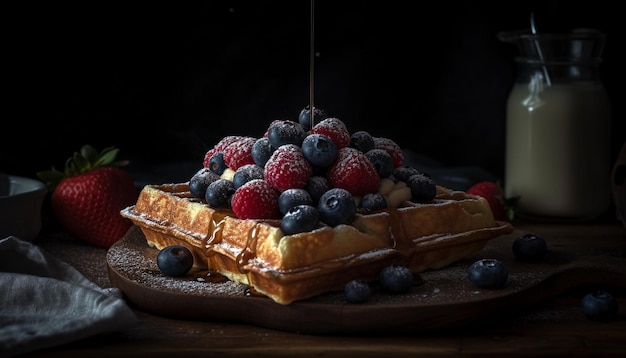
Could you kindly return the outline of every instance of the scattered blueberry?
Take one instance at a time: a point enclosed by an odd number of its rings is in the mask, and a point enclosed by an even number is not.
[[[221,178],[210,184],[207,188],[205,199],[210,206],[214,208],[222,208],[231,206],[231,199],[235,191],[236,190],[232,181],[225,179]]]
[[[582,300],[581,307],[583,312],[586,317],[592,320],[607,321],[616,319],[619,314],[619,309],[618,302],[614,296],[606,291],[596,290],[585,295]]]
[[[284,215],[292,207],[305,204],[310,205],[314,205],[313,200],[308,192],[304,189],[295,188],[291,188],[284,191],[279,195],[278,201],[279,211]]]
[[[384,268],[379,275],[379,282],[383,291],[393,294],[407,293],[414,282],[414,276],[408,267],[400,265],[392,265]]]
[[[547,245],[545,239],[539,236],[532,234],[526,234],[516,238],[513,243],[512,250],[517,260],[524,262],[539,262],[547,255]]]
[[[480,259],[472,264],[469,268],[468,273],[468,278],[476,287],[483,288],[502,288],[505,284],[508,278],[508,270],[502,262],[496,259]]]
[[[392,174],[393,168],[393,160],[390,154],[386,150],[380,149],[372,149],[364,153],[368,159],[374,166],[380,178],[388,178]]]
[[[176,277],[186,275],[192,267],[194,261],[193,256],[190,250],[184,246],[178,245],[173,245],[162,248],[157,255],[157,265],[159,269],[164,275]]]
[[[205,198],[207,188],[211,183],[220,178],[219,176],[211,171],[207,168],[202,168],[195,173],[191,178],[189,182],[189,190],[194,197],[201,199]]]
[[[321,220],[325,222],[328,225],[333,227],[342,224],[349,224],[353,221],[356,214],[356,204],[350,192],[345,189],[339,188],[332,188],[324,193],[320,198],[317,206]]]
[[[311,231],[315,229],[319,226],[319,214],[316,208],[310,205],[296,205],[288,210],[282,218],[280,225],[281,229],[285,235],[291,235],[303,232]]]
[[[338,154],[338,148],[331,138],[322,134],[310,134],[304,138],[301,148],[304,156],[313,166],[322,167],[330,166],[335,160]]]
[[[228,167],[224,161],[223,156],[223,152],[215,152],[211,157],[209,161],[209,169],[214,173],[218,175],[222,175],[226,168]]]
[[[367,282],[363,280],[352,280],[345,285],[344,290],[344,294],[347,301],[354,303],[362,303],[368,301],[371,295],[371,288]]]

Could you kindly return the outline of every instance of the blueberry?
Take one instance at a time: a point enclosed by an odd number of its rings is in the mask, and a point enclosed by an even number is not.
[[[236,190],[238,188],[247,182],[254,179],[264,179],[264,169],[256,164],[247,164],[240,167],[236,171],[233,176],[233,184]]]
[[[476,287],[483,288],[502,288],[505,284],[508,278],[508,270],[502,262],[496,259],[480,259],[472,264],[469,268],[468,273],[468,278]]]
[[[385,198],[382,194],[378,193],[368,193],[363,196],[360,204],[362,209],[369,211],[373,211],[386,208],[387,206],[387,202]]]
[[[275,149],[271,144],[267,137],[261,137],[254,143],[251,151],[251,155],[254,162],[260,167],[264,167],[267,161],[268,161]]]
[[[390,154],[386,151],[382,149],[371,149],[364,154],[368,159],[374,166],[380,178],[388,178],[392,174],[393,168],[393,160]]]
[[[303,126],[296,122],[288,120],[277,120],[271,124],[268,130],[268,139],[273,148],[278,148],[283,145],[290,144],[294,144],[300,147],[306,135],[306,132],[303,127]]]
[[[201,199],[205,198],[207,188],[211,183],[220,178],[219,176],[211,171],[207,168],[202,168],[195,173],[191,178],[189,182],[189,190],[194,197]]]
[[[354,148],[359,150],[364,153],[368,152],[370,150],[375,148],[375,142],[373,138],[369,132],[363,131],[356,131],[351,135],[350,140],[350,146]]]
[[[314,107],[313,114],[313,124],[311,124],[311,115],[310,106],[308,105],[304,108],[303,108],[299,114],[299,123],[305,130],[309,130],[313,127],[318,123],[327,118],[325,111],[319,108]]]
[[[414,276],[408,267],[400,265],[392,265],[384,268],[379,275],[379,282],[383,291],[393,294],[407,293],[414,282]]]
[[[281,221],[280,227],[285,235],[291,235],[303,232],[311,231],[315,229],[319,226],[319,214],[316,208],[310,205],[296,205],[288,210],[283,217]]]
[[[157,256],[157,265],[159,269],[164,275],[176,277],[186,275],[192,267],[194,261],[193,256],[190,250],[184,246],[178,245],[171,245],[160,250]]]
[[[208,168],[214,173],[218,175],[222,175],[226,168],[228,167],[224,161],[223,156],[223,152],[215,152],[211,157],[209,161],[209,166]]]
[[[547,246],[546,242],[542,237],[532,234],[526,234],[516,238],[513,243],[512,250],[517,260],[524,262],[539,262],[547,255]]]
[[[284,215],[292,207],[305,204],[310,205],[314,205],[313,200],[310,195],[305,189],[295,188],[291,188],[284,191],[279,195],[278,201],[279,211]]]
[[[410,187],[412,196],[411,200],[415,202],[428,202],[435,198],[437,191],[436,186],[433,182],[431,178],[423,174],[414,174],[407,179],[406,184]]]
[[[618,302],[614,296],[606,291],[596,290],[585,295],[582,300],[581,307],[583,312],[586,317],[592,320],[607,321],[616,319],[619,314],[619,309]]]
[[[320,198],[318,205],[318,209],[321,220],[325,222],[328,225],[333,227],[342,224],[350,224],[354,219],[356,212],[356,204],[350,192],[345,189],[339,188],[332,188],[324,193]]]
[[[314,204],[317,204],[322,195],[331,188],[330,184],[325,176],[315,175],[310,177],[307,183],[304,188],[310,195],[312,199]]]
[[[207,188],[205,199],[210,206],[214,208],[221,208],[230,207],[230,202],[233,195],[236,190],[232,181],[225,179],[221,178],[210,184]]]
[[[354,303],[362,303],[368,301],[371,295],[371,289],[369,285],[366,281],[362,280],[352,280],[347,283],[344,288],[344,295],[347,301]]]
[[[423,174],[422,172],[415,168],[408,166],[404,165],[393,169],[392,174],[395,179],[399,181],[407,182],[409,177],[416,174]]]
[[[304,138],[301,148],[304,156],[313,166],[322,167],[330,166],[335,160],[338,154],[338,148],[331,138],[322,134],[310,134]]]

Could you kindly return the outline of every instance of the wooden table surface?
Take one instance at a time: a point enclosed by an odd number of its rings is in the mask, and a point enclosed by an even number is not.
[[[105,357],[146,355],[153,356],[211,356],[230,357],[239,356],[357,357],[399,356],[433,357],[459,355],[470,356],[612,356],[626,356],[626,290],[613,287],[599,287],[608,289],[618,298],[621,314],[617,321],[599,322],[586,319],[581,310],[581,298],[593,287],[581,287],[553,298],[518,314],[479,324],[471,324],[460,329],[431,332],[347,335],[309,335],[280,331],[249,325],[201,320],[181,320],[168,318],[146,312],[132,306],[138,318],[138,324],[126,330],[92,337],[53,348],[35,352],[28,356]],[[543,235],[553,245],[574,250],[588,250],[597,254],[620,258],[617,264],[626,266],[626,228],[616,223],[561,224],[518,221],[514,222],[514,228]],[[106,250],[91,247],[61,233],[51,234],[41,235],[35,242],[54,255],[71,264],[101,287],[110,287],[106,265]]]

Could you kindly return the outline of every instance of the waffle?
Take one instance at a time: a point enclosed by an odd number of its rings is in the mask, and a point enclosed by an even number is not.
[[[142,189],[135,205],[122,209],[121,215],[133,221],[142,231],[149,245],[158,249],[175,244],[187,246],[193,252],[195,268],[217,272],[234,281],[247,285],[251,292],[269,297],[277,303],[285,305],[330,291],[343,289],[346,283],[353,279],[375,280],[384,267],[394,264],[407,265],[415,274],[430,269],[438,269],[479,252],[491,238],[514,231],[510,223],[495,221],[486,199],[480,197],[438,186],[436,198],[427,203],[404,202],[400,207],[366,214],[358,212],[351,225],[323,226],[313,231],[283,236],[279,220],[240,220],[229,210],[215,210],[189,193],[188,183],[169,184],[147,185]]]

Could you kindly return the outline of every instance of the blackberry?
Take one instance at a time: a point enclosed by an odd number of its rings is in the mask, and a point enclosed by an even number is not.
[[[437,190],[436,187],[431,178],[423,174],[414,174],[407,179],[406,184],[410,187],[412,196],[411,201],[418,202],[428,202],[435,198]]]
[[[370,150],[375,148],[375,143],[374,139],[369,132],[363,131],[357,131],[351,134],[350,141],[350,146],[354,148],[359,150],[364,153],[368,152]]]
[[[386,151],[382,149],[372,149],[364,153],[369,161],[373,164],[380,178],[388,178],[392,174],[393,168],[393,161],[390,154]]]

